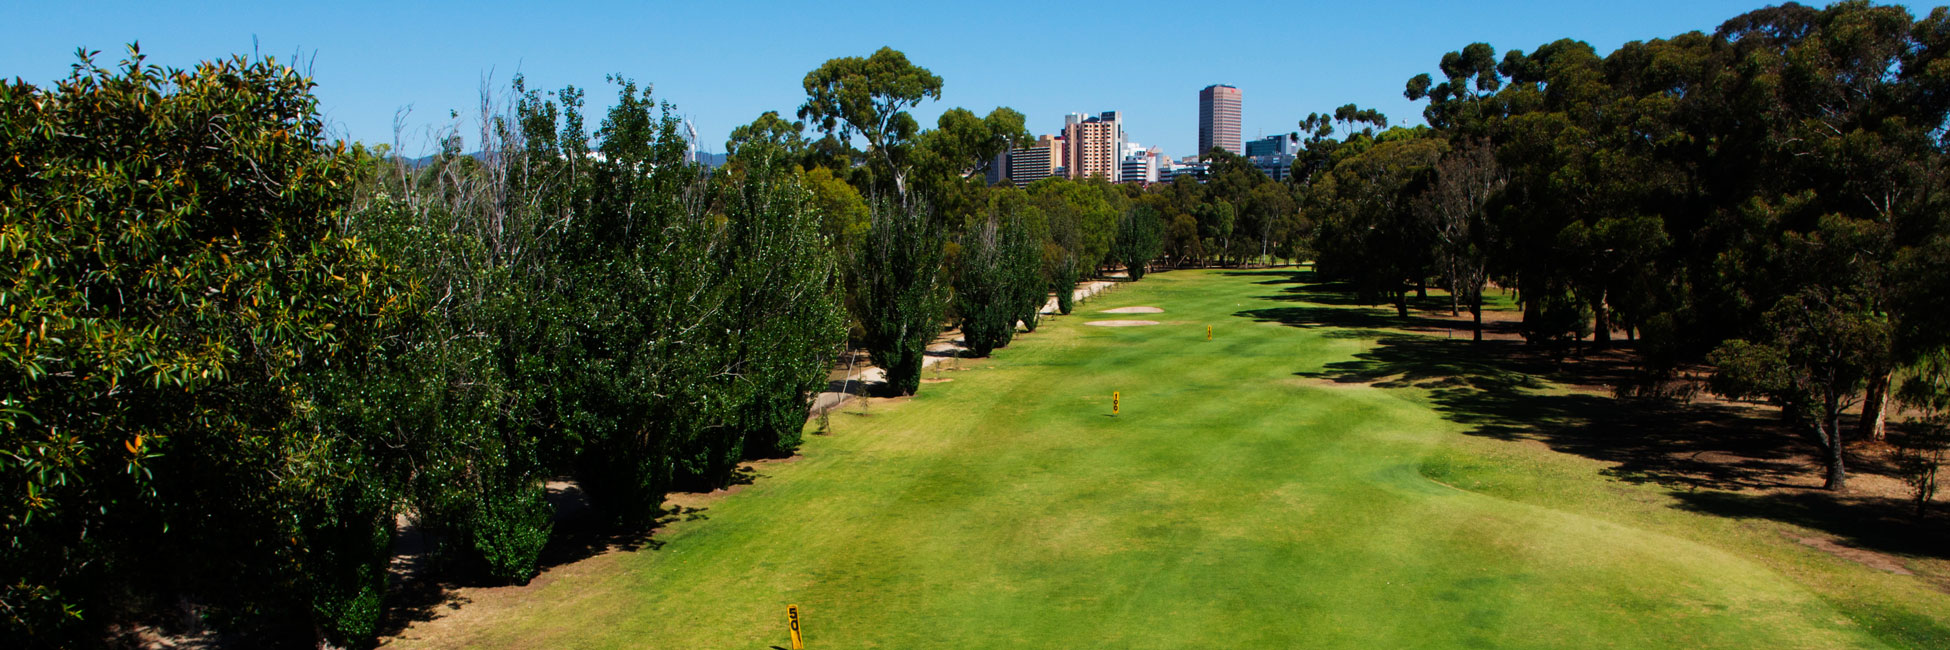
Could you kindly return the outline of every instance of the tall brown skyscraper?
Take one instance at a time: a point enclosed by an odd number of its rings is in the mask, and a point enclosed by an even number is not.
[[[1230,85],[1216,84],[1202,89],[1199,93],[1199,132],[1198,153],[1202,158],[1211,148],[1223,148],[1235,154],[1242,153],[1241,122],[1242,92]]]

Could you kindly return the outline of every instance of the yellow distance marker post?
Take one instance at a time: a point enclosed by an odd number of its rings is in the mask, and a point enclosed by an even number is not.
[[[788,624],[790,635],[792,650],[803,650],[804,646],[801,631],[801,625],[798,607],[796,604],[790,604],[787,609]]]
[[[1118,415],[1121,398],[1121,393],[1117,391],[1113,391],[1113,403],[1112,416]]]
[[[1213,336],[1213,330],[1211,325],[1207,325],[1207,339],[1208,341],[1212,340]]]

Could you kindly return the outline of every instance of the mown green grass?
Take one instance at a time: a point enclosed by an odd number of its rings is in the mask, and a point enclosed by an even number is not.
[[[600,570],[561,570],[513,596],[480,599],[492,608],[418,627],[391,643],[398,646],[732,648],[787,647],[784,605],[801,606],[808,648],[1769,648],[1944,647],[1950,600],[1919,577],[1884,574],[1792,543],[1777,522],[1742,521],[1678,509],[1664,489],[1603,477],[1600,462],[1473,434],[1431,403],[1430,391],[1334,380],[1328,369],[1374,347],[1376,332],[1269,319],[1267,310],[1328,305],[1292,301],[1288,274],[1208,272],[1160,273],[1097,298],[983,361],[968,362],[912,399],[851,406],[833,415],[830,435],[810,436],[800,460],[764,466],[757,482],[658,534],[662,548],[599,557]],[[1096,318],[1149,318],[1164,324],[1137,328],[1083,327]],[[1135,305],[1162,306],[1163,314],[1100,316],[1098,310]],[[1109,416],[1111,391],[1122,394],[1122,413]]]

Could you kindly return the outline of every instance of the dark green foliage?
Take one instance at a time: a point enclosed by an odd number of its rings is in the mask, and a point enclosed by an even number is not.
[[[1317,251],[1319,268],[1326,276],[1350,280],[1363,300],[1393,303],[1399,315],[1407,315],[1406,295],[1429,275],[1435,234],[1420,221],[1413,201],[1417,191],[1429,182],[1435,166],[1447,149],[1446,143],[1415,131],[1398,129],[1382,134],[1378,143],[1342,160],[1315,182],[1310,199],[1322,215],[1313,248]]]
[[[487,484],[472,496],[475,500],[468,509],[467,518],[457,530],[468,545],[465,550],[470,558],[478,558],[486,575],[496,581],[523,584],[535,574],[537,558],[548,539],[552,526],[553,510],[546,501],[543,486],[528,476],[513,476]]]
[[[480,155],[462,156],[456,138],[427,166],[412,169],[385,152],[326,148],[307,80],[276,64],[238,59],[183,72],[142,67],[138,56],[117,73],[84,64],[55,90],[0,83],[0,132],[20,159],[4,164],[0,255],[15,257],[16,278],[0,287],[9,360],[0,370],[0,476],[17,489],[3,521],[9,550],[0,557],[0,633],[44,646],[92,645],[120,617],[152,615],[157,603],[191,602],[226,631],[351,646],[369,642],[381,616],[396,516],[410,514],[448,565],[500,582],[526,582],[553,527],[543,479],[571,470],[597,505],[626,526],[649,523],[672,486],[721,486],[742,458],[788,454],[844,333],[834,255],[783,143],[757,137],[740,149],[738,167],[708,185],[700,169],[685,164],[676,120],[628,81],[592,141],[583,128],[580,92],[570,87],[548,100],[517,83],[515,111],[489,117]]]
[[[1047,265],[1048,291],[1054,294],[1057,300],[1058,314],[1069,315],[1073,310],[1076,285],[1081,279],[1081,266],[1074,255],[1064,252],[1057,254],[1057,260]]]
[[[1390,301],[1406,316],[1406,293],[1441,284],[1451,289],[1451,310],[1476,306],[1490,283],[1514,290],[1524,310],[1522,330],[1531,342],[1556,344],[1587,338],[1607,346],[1617,330],[1637,340],[1647,385],[1667,384],[1684,365],[1711,358],[1723,363],[1716,386],[1736,394],[1766,395],[1790,410],[1828,455],[1829,486],[1842,485],[1840,433],[1833,430],[1842,408],[1863,392],[1862,434],[1879,438],[1885,397],[1897,369],[1942,345],[1944,218],[1945,124],[1950,112],[1950,9],[1936,8],[1920,19],[1901,6],[1844,1],[1820,9],[1789,3],[1736,16],[1714,31],[1625,44],[1607,55],[1576,39],[1558,39],[1524,53],[1473,43],[1440,59],[1440,74],[1410,78],[1404,96],[1429,102],[1423,114],[1432,128],[1388,130],[1381,116],[1351,105],[1301,121],[1305,147],[1292,166],[1294,190],[1318,225],[1309,244],[1323,274],[1350,282],[1370,302]],[[1200,207],[1180,208],[1186,188],[1169,188],[1152,201],[1168,214],[1166,254],[1193,261],[1237,256],[1239,230],[1264,226],[1240,197],[1250,175],[1228,155],[1213,156],[1212,182]],[[1815,364],[1809,346],[1840,345],[1832,336],[1857,341],[1851,362]],[[1279,203],[1272,194],[1245,193],[1265,206]],[[1791,333],[1820,330],[1832,337],[1820,341]]]
[[[797,182],[797,174],[786,164],[785,151],[767,152],[748,147],[742,157],[742,177],[730,177],[717,191],[727,219],[735,303],[729,337],[735,352],[731,389],[735,435],[742,436],[745,458],[789,457],[797,447],[812,398],[825,387],[828,370],[844,344],[846,315],[841,304],[841,284],[833,244],[822,235],[821,215],[813,207],[813,196]]]
[[[381,617],[392,547],[392,504],[387,501],[388,492],[374,485],[352,485],[344,486],[336,494],[322,495],[320,501],[300,507],[299,563],[308,587],[311,619],[325,639],[336,645],[354,645],[372,637]]]
[[[392,524],[380,511],[398,484],[382,474],[384,451],[327,423],[334,396],[319,381],[337,360],[362,356],[386,321],[398,317],[369,249],[334,230],[350,186],[348,159],[326,145],[308,80],[281,64],[237,58],[182,71],[145,66],[134,47],[119,70],[97,68],[86,53],[71,77],[46,90],[18,82],[0,83],[0,136],[9,158],[0,165],[0,253],[11,273],[0,289],[0,478],[8,495],[0,519],[0,636],[33,645],[83,645],[110,620],[119,600],[187,595],[237,617],[282,621],[293,630],[324,630],[330,640],[371,628],[377,557]]]
[[[1164,236],[1164,224],[1157,210],[1148,205],[1141,205],[1125,213],[1120,220],[1117,235],[1113,247],[1112,258],[1126,268],[1130,280],[1141,280],[1152,262],[1162,252]]]
[[[1916,517],[1922,517],[1937,492],[1939,473],[1950,451],[1950,350],[1939,348],[1921,356],[1920,360],[1909,368],[1911,377],[1902,384],[1898,397],[1900,402],[1921,412],[1912,421],[1908,435],[1898,441],[1901,452],[1897,458],[1898,470],[1912,489]]]
[[[987,219],[964,235],[955,285],[955,304],[966,346],[975,357],[987,356],[993,349],[1006,346],[1013,337],[1018,321],[1033,332],[1045,299],[1047,283],[1043,277],[1042,242],[1035,238],[1027,215],[1008,209],[1021,207],[1019,203],[998,202],[993,204]]]
[[[720,221],[702,210],[706,187],[698,169],[682,162],[686,146],[674,117],[631,81],[618,80],[618,98],[595,133],[595,156],[576,144],[569,126],[577,122],[573,106],[565,106],[561,150],[567,167],[561,204],[554,207],[561,232],[548,245],[548,270],[537,277],[548,318],[538,356],[548,373],[533,385],[551,418],[540,423],[580,443],[574,464],[576,478],[595,505],[624,526],[645,526],[657,516],[664,493],[676,486],[720,483],[743,454],[742,440],[727,423],[731,414],[722,378],[737,356],[726,333],[733,290]],[[536,124],[523,135],[530,142],[550,138],[555,124]]]
[[[807,74],[802,83],[808,99],[796,113],[815,129],[838,138],[843,144],[857,134],[867,141],[876,170],[885,175],[883,181],[904,206],[909,200],[907,177],[914,164],[912,147],[921,127],[906,111],[926,99],[939,99],[943,80],[922,67],[910,63],[902,52],[884,46],[868,57],[843,57],[831,59]]]
[[[1117,219],[1129,200],[1114,186],[1099,178],[1092,177],[1079,181],[1054,177],[1038,181],[1027,188],[1031,204],[1047,225],[1050,240],[1063,254],[1046,256],[1053,277],[1062,271],[1055,266],[1062,263],[1064,255],[1073,259],[1078,274],[1082,276],[1095,275],[1099,265],[1107,259],[1116,233]]]
[[[1828,489],[1839,490],[1845,486],[1843,438],[1839,422],[1854,393],[1863,386],[1888,349],[1890,330],[1887,318],[1864,311],[1860,296],[1814,289],[1785,297],[1766,314],[1767,338],[1752,342],[1737,338],[1721,344],[1708,359],[1719,368],[1713,378],[1714,391],[1734,397],[1764,397],[1777,404],[1805,431],[1810,442],[1822,450]]]
[[[993,349],[1005,346],[1014,335],[1019,308],[1014,299],[1010,263],[1005,259],[1003,230],[1010,228],[992,215],[980,226],[972,229],[963,236],[954,288],[956,312],[966,348],[975,357],[986,357]]]
[[[543,499],[541,484],[545,476],[533,432],[516,416],[523,404],[514,361],[520,346],[510,343],[510,325],[537,321],[517,279],[537,266],[538,232],[533,214],[511,212],[487,198],[483,189],[504,183],[495,172],[451,150],[414,175],[390,159],[372,159],[349,229],[395,265],[403,303],[412,307],[375,355],[347,368],[346,387],[360,398],[344,400],[337,413],[343,426],[358,429],[411,460],[394,470],[409,479],[407,502],[422,533],[439,542],[435,548],[448,565],[477,571],[496,581],[524,582],[536,572],[535,561],[550,532],[552,512]]]
[[[855,255],[851,305],[863,330],[863,343],[876,365],[886,371],[890,391],[897,395],[912,395],[918,388],[923,357],[927,345],[940,333],[947,297],[941,271],[943,252],[943,226],[928,208],[904,209],[884,201],[874,204],[871,230]]]

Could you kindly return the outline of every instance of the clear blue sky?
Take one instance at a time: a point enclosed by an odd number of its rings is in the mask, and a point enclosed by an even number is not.
[[[1196,92],[1207,84],[1227,83],[1244,91],[1244,135],[1290,133],[1304,115],[1350,102],[1381,109],[1396,122],[1421,123],[1420,108],[1400,96],[1406,78],[1434,70],[1441,55],[1474,41],[1527,50],[1560,37],[1578,38],[1607,53],[1622,43],[1714,28],[1726,19],[1766,3],[1715,0],[1407,2],[965,2],[941,5],[916,2],[416,2],[106,2],[6,0],[0,7],[8,38],[0,39],[0,76],[44,84],[66,75],[77,47],[102,50],[99,62],[113,66],[127,42],[139,40],[152,63],[173,67],[254,50],[288,60],[295,51],[311,66],[328,124],[343,138],[391,143],[395,113],[411,106],[403,141],[408,154],[426,150],[428,129],[449,123],[449,110],[474,114],[483,80],[502,88],[517,70],[535,87],[553,89],[569,83],[586,89],[595,114],[615,96],[603,76],[615,72],[654,85],[657,95],[694,121],[705,149],[718,151],[730,129],[769,109],[790,116],[803,100],[802,76],[828,58],[865,54],[890,45],[945,79],[943,98],[915,111],[926,126],[945,108],[963,105],[980,113],[1005,105],[1027,114],[1032,133],[1056,132],[1065,113],[1122,110],[1130,138],[1175,156],[1192,153],[1196,140]],[[470,125],[461,131],[475,147]]]

